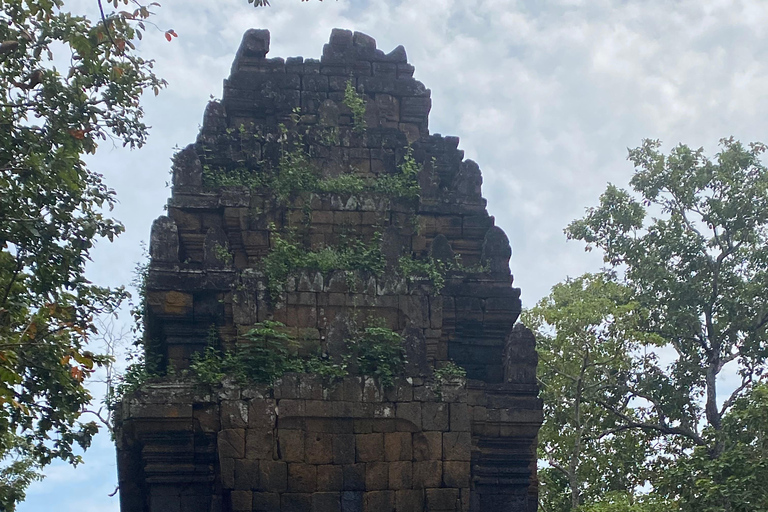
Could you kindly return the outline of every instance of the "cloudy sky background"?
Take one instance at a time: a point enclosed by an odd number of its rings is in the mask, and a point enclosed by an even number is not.
[[[318,58],[334,26],[366,32],[387,52],[402,43],[416,71],[414,76],[432,90],[431,132],[461,137],[460,148],[481,166],[489,211],[508,235],[513,246],[512,270],[526,306],[534,305],[557,282],[601,267],[600,255],[584,252],[581,242],[566,242],[562,229],[595,203],[609,181],[625,187],[632,172],[626,149],[638,146],[643,138],[661,138],[665,151],[680,142],[716,153],[718,139],[732,135],[743,141],[768,141],[764,127],[768,114],[768,2],[760,0],[530,0],[325,0],[272,0],[272,7],[255,9],[243,0],[165,0],[154,21],[162,30],[173,28],[180,36],[167,44],[160,30],[147,33],[141,48],[144,56],[156,59],[156,72],[170,83],[158,98],[147,96],[145,106],[148,124],[153,127],[148,145],[134,152],[103,145],[90,163],[118,193],[120,203],[114,215],[126,225],[126,233],[113,244],[101,243],[94,253],[89,273],[94,282],[114,286],[130,283],[133,266],[142,258],[141,242],[148,240],[151,221],[162,213],[167,197],[171,154],[195,139],[208,98],[219,96],[244,30],[254,27],[271,30],[271,56]],[[46,480],[33,485],[18,512],[60,511],[65,512],[119,511],[118,499],[107,497],[117,486],[114,452],[108,433],[99,434],[83,465],[74,470],[64,464],[49,467]],[[67,6],[92,13],[94,0],[73,0]]]

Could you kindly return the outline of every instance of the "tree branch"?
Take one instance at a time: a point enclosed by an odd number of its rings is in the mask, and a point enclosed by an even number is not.
[[[119,49],[116,44],[110,30],[109,26],[108,21],[105,14],[102,3],[102,0],[97,0],[101,18],[105,28],[105,31],[109,39],[113,46]]]

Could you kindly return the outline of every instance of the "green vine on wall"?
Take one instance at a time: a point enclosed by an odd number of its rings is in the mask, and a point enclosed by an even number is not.
[[[402,373],[406,360],[402,336],[385,327],[368,327],[348,340],[346,344],[354,358],[360,374],[378,378],[381,384],[386,387],[392,386],[395,377]]]
[[[193,354],[190,367],[196,378],[205,384],[214,385],[219,384],[227,376],[239,384],[255,383],[265,383],[270,384],[279,376],[290,371],[302,372],[304,368],[303,361],[296,354],[298,347],[297,341],[284,330],[285,326],[278,322],[267,321],[258,324],[245,335],[243,342],[233,351],[220,351],[211,342],[202,353]]]
[[[335,270],[350,271],[369,271],[376,275],[382,275],[385,267],[385,260],[381,250],[381,237],[379,233],[374,234],[373,239],[370,243],[366,243],[361,240],[345,238],[339,247],[325,247],[319,250],[309,250],[299,245],[292,233],[288,232],[286,236],[277,235],[274,225],[270,225],[272,249],[262,260],[263,269],[268,281],[268,288],[273,301],[278,300],[287,278],[294,272],[301,269],[316,270],[325,273]]]
[[[394,378],[402,372],[405,362],[405,353],[402,337],[390,329],[380,326],[363,328],[344,341],[349,351],[338,361],[320,352],[307,356],[300,355],[298,349],[299,344],[294,337],[286,332],[285,325],[278,322],[266,321],[255,325],[244,337],[241,344],[234,351],[220,351],[210,344],[202,353],[194,354],[190,368],[195,378],[208,385],[218,385],[226,378],[230,378],[240,385],[257,384],[272,384],[287,372],[316,374],[331,383],[349,375],[349,367],[355,367],[357,374],[376,377],[383,386],[388,387],[394,383]]]
[[[263,161],[259,161],[254,168],[250,168],[243,162],[233,168],[203,164],[202,168],[204,188],[212,189],[226,187],[245,187],[251,189],[263,188],[274,192],[280,202],[286,202],[296,195],[305,192],[321,192],[341,194],[354,194],[367,193],[394,198],[413,199],[418,197],[420,190],[418,175],[422,167],[414,158],[412,148],[408,146],[395,174],[383,174],[376,177],[364,177],[354,174],[346,173],[336,177],[321,177],[319,172],[313,166],[302,135],[297,133],[291,133],[283,123],[278,125],[280,150],[276,168]],[[349,101],[354,119],[354,132],[362,125],[364,131],[364,100],[348,87],[347,95],[358,99]],[[338,145],[338,131],[334,126],[320,131],[322,145]],[[211,151],[204,148],[204,153]]]
[[[445,285],[446,276],[449,269],[442,261],[431,258],[424,260],[418,260],[411,257],[401,257],[398,262],[399,269],[402,275],[406,277],[412,283],[417,278],[427,278],[431,283],[433,288],[432,293],[437,296]]]
[[[367,126],[365,120],[366,106],[364,97],[356,92],[355,88],[350,79],[346,84],[344,95],[343,104],[349,108],[352,113],[353,127],[353,132],[360,134],[365,132]]]
[[[414,282],[419,278],[425,278],[430,281],[432,288],[432,294],[437,295],[442,291],[449,273],[454,272],[471,274],[474,273],[487,273],[490,269],[484,265],[466,266],[462,264],[460,255],[457,254],[453,261],[447,262],[430,257],[423,260],[416,259],[411,256],[406,256],[399,258],[398,265],[401,274],[407,278],[410,282]]]
[[[434,370],[433,373],[433,377],[438,384],[444,384],[466,378],[466,370],[452,361],[448,361],[441,366],[441,367]]]

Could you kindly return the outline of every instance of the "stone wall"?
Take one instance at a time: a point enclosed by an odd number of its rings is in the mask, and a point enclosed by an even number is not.
[[[468,510],[533,512],[536,508],[535,441],[542,414],[535,381],[536,357],[532,333],[515,322],[520,312],[519,290],[511,287],[509,240],[485,209],[479,167],[457,150],[459,138],[428,134],[430,91],[415,79],[402,46],[385,55],[368,35],[335,29],[321,59],[267,59],[269,32],[252,30],[245,34],[221,100],[209,103],[198,140],[175,156],[169,213],[153,223],[146,285],[145,338],[147,358],[163,376],[126,397],[118,413],[117,440],[122,512],[169,512],[277,510],[350,511]],[[295,351],[341,361],[349,349],[344,340],[373,321],[403,337],[407,363],[391,387],[369,376],[350,375],[332,383],[310,374],[286,374],[271,386],[246,386],[226,381],[220,386],[200,386],[187,370],[194,355],[209,346],[230,353],[248,345],[247,332],[265,321],[282,322],[284,331],[299,343]],[[264,264],[286,238],[306,253],[359,245],[380,253],[382,268],[289,268],[278,282]],[[403,269],[403,258],[441,269],[441,276],[409,275]],[[451,361],[466,369],[466,379],[436,379],[432,372]],[[352,176],[356,187],[338,187],[340,177]],[[350,104],[350,92],[365,102],[362,111]]]

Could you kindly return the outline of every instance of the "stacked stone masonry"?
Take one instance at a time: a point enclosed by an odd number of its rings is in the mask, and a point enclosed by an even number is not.
[[[170,376],[151,381],[124,399],[118,411],[117,444],[122,512],[367,511],[494,511],[533,512],[537,507],[535,440],[542,419],[535,378],[536,358],[533,335],[516,321],[520,311],[519,289],[512,287],[509,240],[487,212],[477,163],[464,159],[456,138],[429,133],[430,91],[415,79],[402,46],[385,55],[368,35],[335,29],[319,60],[268,58],[269,32],[252,29],[245,34],[220,100],[209,103],[198,140],[174,157],[172,194],[167,214],[153,223],[146,291],[145,334],[146,357]],[[262,321],[278,321],[299,342],[298,352],[321,352],[331,358],[343,357],[345,336],[372,318],[403,337],[407,363],[390,387],[369,376],[351,375],[332,383],[310,374],[285,374],[272,385],[243,386],[227,381],[212,388],[183,377],[193,357],[210,345],[230,352],[245,343],[243,335]],[[410,158],[418,165],[418,195],[388,195],[372,188],[343,193],[306,189],[277,191],[274,183],[249,179],[280,170],[287,148],[300,148],[304,164],[328,180],[351,174],[368,183],[399,174]],[[358,242],[381,248],[385,271],[292,269],[282,283],[271,282],[262,262],[288,235],[306,252]],[[427,278],[402,275],[397,263],[403,258],[453,263],[459,255],[461,265],[447,265],[442,287]],[[467,378],[435,379],[432,372],[452,361],[466,370]],[[365,103],[362,119],[345,98],[351,88]]]

